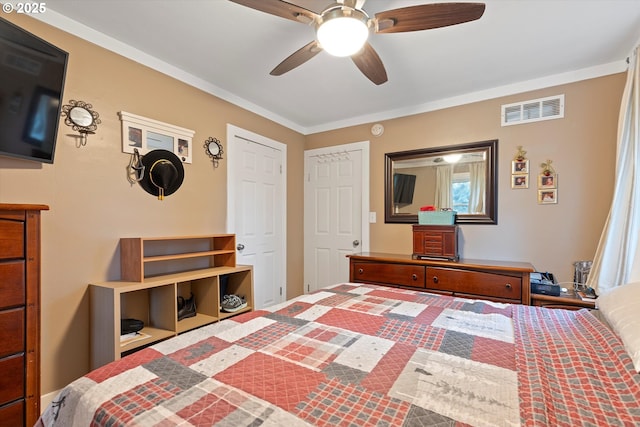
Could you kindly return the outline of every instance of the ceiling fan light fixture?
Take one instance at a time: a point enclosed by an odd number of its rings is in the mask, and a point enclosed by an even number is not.
[[[334,56],[343,57],[351,56],[361,50],[367,40],[369,33],[368,18],[366,14],[359,10],[346,7],[338,7],[324,12],[322,15],[322,21],[317,28],[316,33],[317,39],[323,49],[330,54]]]
[[[444,155],[443,158],[447,163],[454,164],[461,160],[462,158],[462,154],[458,153],[453,153],[455,154]]]

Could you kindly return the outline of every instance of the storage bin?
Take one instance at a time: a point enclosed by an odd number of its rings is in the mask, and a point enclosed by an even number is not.
[[[424,225],[453,225],[455,222],[456,211],[418,211],[418,220],[419,224]]]

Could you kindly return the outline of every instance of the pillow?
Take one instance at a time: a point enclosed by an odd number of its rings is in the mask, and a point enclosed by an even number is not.
[[[621,339],[627,351],[631,357],[636,371],[640,372],[640,282],[633,282],[612,289],[602,293],[596,301],[598,307],[614,331]]]

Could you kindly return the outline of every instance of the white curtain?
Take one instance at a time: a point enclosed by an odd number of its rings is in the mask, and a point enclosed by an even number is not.
[[[469,214],[484,213],[486,180],[485,177],[486,169],[485,162],[473,162],[469,164],[470,181],[469,186],[470,193],[469,196]]]
[[[640,90],[638,45],[629,59],[629,66],[627,80],[622,100],[618,126],[616,172],[614,193],[611,207],[595,256],[591,270],[586,284],[602,291],[633,281],[640,280],[640,255],[638,251],[640,236],[640,173],[639,106]]]
[[[452,208],[453,203],[452,200],[452,187],[453,169],[453,165],[437,166],[436,169],[436,180],[435,203],[437,209],[448,208]]]

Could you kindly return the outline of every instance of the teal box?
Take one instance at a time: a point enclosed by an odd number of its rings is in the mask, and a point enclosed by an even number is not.
[[[418,211],[418,221],[420,225],[453,225],[455,222],[456,211]]]

